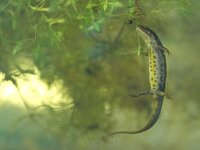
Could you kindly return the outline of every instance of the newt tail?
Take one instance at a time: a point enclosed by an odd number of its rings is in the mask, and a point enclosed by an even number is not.
[[[152,108],[156,111],[154,111],[152,116],[151,117],[150,121],[141,129],[134,131],[118,131],[110,133],[107,135],[106,136],[106,137],[111,136],[117,134],[135,134],[143,132],[151,128],[157,121],[159,117],[161,111],[163,100],[163,96],[159,96],[156,101],[155,103],[154,101],[154,108]]]

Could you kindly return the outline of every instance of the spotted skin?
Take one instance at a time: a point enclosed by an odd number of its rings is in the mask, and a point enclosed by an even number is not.
[[[149,122],[141,129],[134,131],[122,131],[112,132],[106,136],[110,136],[116,134],[136,134],[142,132],[143,132],[149,129],[155,124],[159,117],[161,111],[165,90],[165,86],[166,78],[167,74],[165,53],[166,51],[168,52],[166,48],[164,48],[160,40],[154,31],[152,31],[149,27],[145,26],[137,26],[136,30],[141,37],[142,37],[145,42],[148,49],[149,68],[149,74],[150,88],[152,89],[146,92],[142,92],[137,96],[144,95],[153,95],[154,105],[154,111],[152,116]]]
[[[166,72],[166,64],[164,52],[159,50],[159,47],[154,49],[158,49],[158,51],[153,50],[153,48],[150,48],[149,51],[149,75],[150,87],[152,91],[163,91],[164,93],[165,88]]]

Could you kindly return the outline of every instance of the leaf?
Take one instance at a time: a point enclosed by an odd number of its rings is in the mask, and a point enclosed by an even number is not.
[[[30,8],[34,11],[45,12],[49,12],[50,10],[50,8],[48,7],[40,7],[30,6]]]
[[[65,19],[61,18],[50,18],[46,20],[49,24],[49,26],[52,26],[54,24],[60,24],[65,23]]]
[[[23,43],[24,42],[17,42],[16,46],[14,48],[12,53],[15,55],[15,54],[21,50]]]
[[[100,32],[100,31],[101,27],[100,29],[100,24],[96,23],[95,22],[94,27],[95,31]]]
[[[112,6],[115,8],[123,7],[122,3],[121,3],[118,1],[114,2],[113,1]]]
[[[106,0],[104,4],[103,5],[103,10],[106,11],[108,7],[108,0]]]

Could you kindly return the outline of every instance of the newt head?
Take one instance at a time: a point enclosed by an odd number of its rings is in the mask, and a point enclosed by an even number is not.
[[[136,28],[137,33],[143,38],[147,46],[151,46],[149,45],[155,43],[156,45],[160,45],[161,43],[158,37],[154,31],[152,30],[147,26],[138,25]]]

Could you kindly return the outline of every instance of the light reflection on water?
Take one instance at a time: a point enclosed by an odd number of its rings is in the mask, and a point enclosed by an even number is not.
[[[21,100],[21,98],[19,92],[20,90],[23,97],[27,102],[29,105],[33,106],[37,106],[45,103],[46,104],[56,104],[60,102],[62,98],[62,93],[61,95],[60,88],[61,88],[59,82],[50,87],[46,84],[40,80],[38,75],[30,75],[26,76],[26,79],[18,79],[17,81],[19,86],[19,91],[17,90],[17,89],[13,83],[9,81],[5,81],[0,84],[0,100],[1,98],[0,104],[3,103],[8,103],[6,102],[20,106],[22,106],[24,105]],[[67,101],[71,102],[72,101],[69,96],[67,99]]]

